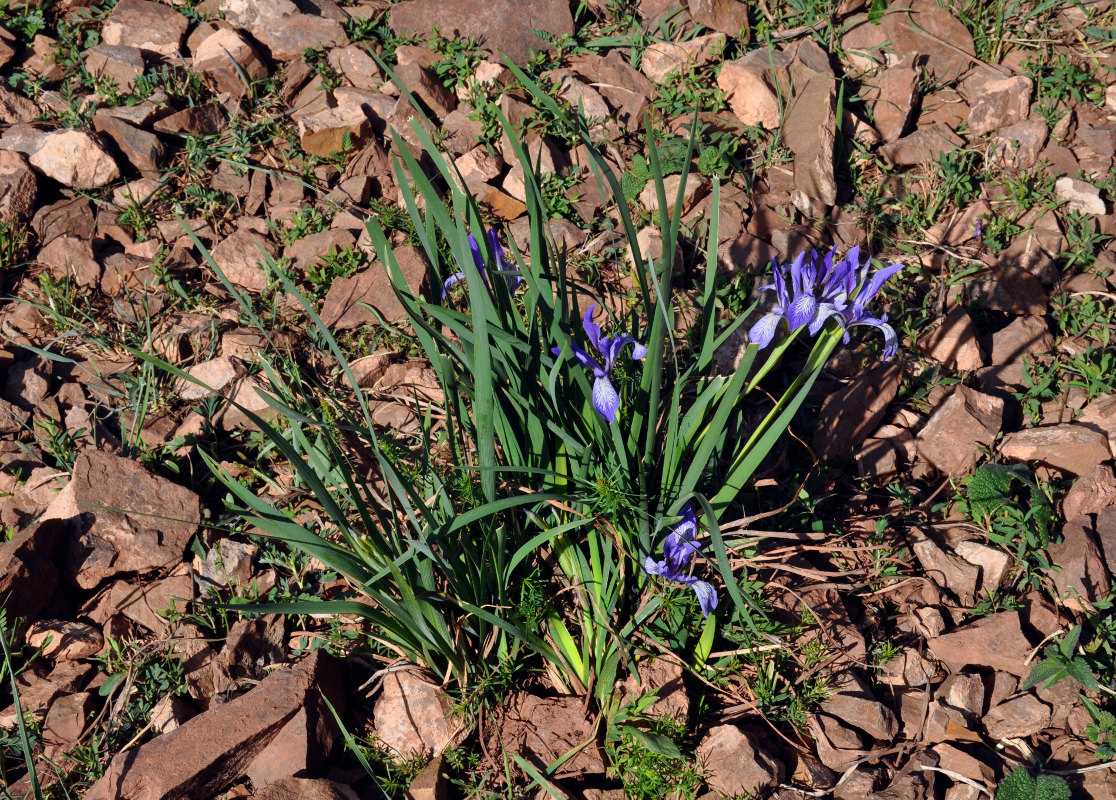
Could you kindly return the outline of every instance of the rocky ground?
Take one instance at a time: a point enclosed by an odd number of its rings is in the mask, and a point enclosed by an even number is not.
[[[825,2],[458,0],[336,3],[331,0],[64,0],[0,3],[0,272],[9,300],[0,307],[5,382],[0,407],[0,599],[20,708],[5,676],[0,713],[0,768],[8,796],[137,797],[713,797],[977,799],[1022,764],[1093,800],[1114,796],[1116,626],[1111,615],[1116,558],[1116,310],[1116,171],[1116,15],[1109,3]],[[201,452],[301,515],[319,511],[251,419],[221,396],[261,413],[269,354],[286,352],[284,379],[335,388],[343,381],[276,271],[283,268],[339,339],[382,429],[406,442],[441,389],[394,324],[405,317],[363,226],[371,215],[386,228],[410,288],[435,295],[404,212],[392,155],[420,151],[411,94],[501,237],[528,246],[524,173],[498,120],[504,114],[539,165],[553,236],[568,248],[570,275],[620,312],[637,302],[614,214],[567,122],[535,104],[497,54],[501,51],[569,110],[581,108],[656,256],[647,128],[676,191],[694,111],[700,123],[684,198],[681,297],[686,301],[709,227],[711,180],[723,180],[719,213],[720,310],[727,321],[747,305],[773,256],[785,263],[805,247],[854,246],[908,267],[886,292],[889,318],[901,335],[900,357],[878,367],[879,342],[864,336],[830,364],[786,451],[766,465],[748,507],[766,531],[737,561],[770,610],[771,628],[745,647],[713,654],[714,673],[700,673],[671,658],[648,659],[643,686],[621,674],[629,699],[656,687],[654,738],[607,737],[591,702],[554,693],[529,672],[468,694],[399,663],[358,617],[237,613],[228,604],[346,596],[337,575],[229,515]],[[581,745],[540,790],[506,753],[543,768]],[[155,353],[221,394],[158,368],[139,354]]]

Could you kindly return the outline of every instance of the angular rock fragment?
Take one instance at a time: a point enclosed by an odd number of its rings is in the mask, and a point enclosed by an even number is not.
[[[1070,177],[1060,177],[1055,184],[1055,198],[1066,204],[1066,210],[1092,216],[1104,216],[1107,212],[1107,207],[1100,194],[1100,190],[1092,184]]]
[[[1002,399],[959,386],[934,412],[919,436],[919,455],[948,475],[962,475],[971,472],[981,457],[979,447],[990,445],[1001,428],[1004,404]]]
[[[867,683],[854,672],[850,670],[835,676],[833,684],[835,692],[821,704],[821,708],[828,714],[866,733],[879,741],[889,742],[899,733],[899,724],[891,710],[876,699]]]
[[[1024,462],[1038,462],[1076,476],[1084,475],[1096,465],[1108,460],[1112,457],[1106,437],[1101,433],[1082,425],[1070,423],[1030,428],[1008,434],[1000,443],[1000,453],[1005,459]]]
[[[820,425],[814,435],[813,448],[820,458],[833,458],[844,457],[861,444],[879,425],[889,405],[897,394],[902,378],[902,369],[894,363],[875,367],[850,381],[845,387],[827,397],[822,406],[819,416]]]
[[[976,330],[968,314],[963,307],[958,307],[949,313],[942,321],[939,327],[927,337],[923,351],[930,359],[953,371],[973,371],[983,366],[983,359],[977,339]]]
[[[64,661],[75,660],[92,656],[99,652],[104,645],[104,639],[100,630],[82,622],[62,620],[38,620],[29,627],[26,634],[26,643],[35,648],[42,648],[42,656],[55,661]]]
[[[972,136],[980,136],[1002,127],[1016,124],[1026,119],[1029,113],[1033,82],[1022,74],[1010,77],[985,81],[971,101],[969,116],[969,129]]]
[[[336,20],[308,14],[294,14],[271,20],[265,25],[256,26],[252,30],[253,35],[269,52],[272,59],[277,62],[286,62],[300,58],[306,49],[341,47],[349,45],[350,41],[341,23]]]
[[[448,698],[437,685],[410,671],[392,672],[385,677],[380,695],[375,704],[374,716],[377,738],[398,757],[406,759],[417,754],[439,754],[453,741],[453,730],[448,718],[450,708]]]
[[[586,717],[582,703],[573,696],[545,698],[525,693],[517,693],[506,700],[498,725],[502,731],[503,745],[509,752],[517,752],[534,765],[551,764],[563,755],[590,742],[572,758],[561,765],[555,774],[558,779],[580,777],[604,772],[604,761],[599,747],[592,739],[593,724]],[[491,747],[499,746],[493,734],[489,741]]]
[[[1092,534],[1092,524],[1088,517],[1067,520],[1062,529],[1062,541],[1048,546],[1051,564],[1059,569],[1050,571],[1050,578],[1059,596],[1067,606],[1088,611],[1089,604],[1109,594],[1110,580],[1104,558]]]
[[[185,16],[169,6],[149,0],[120,0],[104,22],[101,33],[102,41],[107,45],[132,47],[152,52],[170,58],[177,57],[183,45],[189,22]]]
[[[373,135],[372,121],[360,105],[344,104],[300,117],[297,122],[301,146],[308,153],[324,157],[349,149],[359,149]]]
[[[194,51],[192,62],[194,71],[209,78],[218,92],[227,92],[236,97],[244,96],[249,90],[251,82],[260,80],[268,75],[268,69],[257,50],[238,32],[229,28],[222,28],[207,36]]]
[[[38,107],[30,100],[10,90],[6,86],[0,85],[0,123],[12,124],[17,123],[28,123],[36,119],[40,113]],[[15,149],[9,144],[7,149]]]
[[[267,275],[265,268],[268,259],[277,257],[278,249],[271,240],[247,229],[241,229],[232,233],[213,248],[211,256],[231,283],[246,290],[258,292],[265,290],[267,283]]]
[[[272,673],[251,691],[189,720],[176,729],[134,749],[118,754],[110,763],[105,775],[88,790],[84,800],[145,800],[153,796],[169,800],[187,800],[214,795],[242,775],[254,759],[302,709],[313,715],[306,729],[312,753],[327,754],[337,729],[322,695],[340,711],[342,699],[336,662],[318,649],[296,666]]]
[[[37,180],[25,157],[18,152],[0,149],[0,222],[9,224],[17,220],[29,220],[34,209],[38,189]]]
[[[1032,695],[1026,694],[1008,701],[991,709],[984,718],[984,726],[989,736],[997,740],[1007,738],[1024,738],[1034,735],[1047,726],[1051,718],[1051,708]]]
[[[714,791],[726,796],[758,796],[782,782],[785,772],[784,765],[766,751],[758,737],[733,725],[719,725],[710,729],[698,746],[696,754],[705,774],[708,786]]]
[[[78,454],[70,482],[46,512],[47,516],[70,521],[71,535],[66,569],[68,576],[82,588],[93,588],[105,578],[124,572],[143,572],[170,567],[180,562],[188,542],[200,522],[200,503],[196,494],[163,478],[151,474],[141,465],[129,459],[91,450],[85,450]]]
[[[93,122],[94,129],[106,135],[116,146],[122,156],[139,172],[150,172],[160,170],[165,165],[168,155],[167,149],[158,136],[111,115],[98,113],[94,115]]]
[[[144,74],[146,63],[142,51],[135,47],[101,44],[86,51],[85,58],[85,68],[92,77],[114,81],[117,89],[121,94],[130,94],[135,90],[137,79]]]
[[[40,146],[30,158],[30,163],[49,177],[68,187],[79,189],[95,189],[117,180],[120,176],[119,168],[114,160],[94,137],[85,132],[76,130],[59,130],[48,135]]]
[[[836,130],[836,84],[827,55],[812,39],[800,41],[789,69],[794,85],[794,93],[787,110],[784,126],[784,140],[794,154],[794,185],[792,199],[796,207],[807,217],[820,219],[836,201],[834,154]]]
[[[406,0],[392,6],[388,25],[396,35],[406,31],[429,37],[435,24],[442,35],[466,39],[473,36],[484,50],[497,58],[503,53],[520,66],[526,65],[531,52],[550,52],[553,48],[547,41],[532,34],[536,30],[543,31],[556,37],[575,32],[569,5],[548,0],[490,0],[481,4],[469,0]]]
[[[959,671],[966,666],[977,665],[1004,671],[1019,677],[1025,677],[1031,669],[1027,661],[1031,646],[1021,627],[1019,611],[1002,611],[975,621],[929,641],[928,647],[932,655],[955,671]]]
[[[914,166],[933,163],[939,160],[942,154],[951,152],[964,144],[963,140],[950,128],[940,122],[919,128],[909,135],[879,147],[879,153],[888,163],[897,166]]]

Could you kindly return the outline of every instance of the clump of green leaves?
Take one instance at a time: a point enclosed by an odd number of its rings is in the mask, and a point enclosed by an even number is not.
[[[1096,757],[1101,760],[1111,760],[1116,758],[1116,715],[1100,708],[1086,697],[1080,696],[1093,721],[1086,728],[1086,735],[1093,744],[1097,745],[1095,752]]]
[[[1033,669],[1020,688],[1025,691],[1042,683],[1044,688],[1048,688],[1067,677],[1074,679],[1087,688],[1098,692],[1100,688],[1089,662],[1082,655],[1076,654],[1082,631],[1082,625],[1077,625],[1059,641],[1046,647],[1044,651],[1044,657]]]
[[[1025,767],[1019,766],[998,785],[994,800],[1070,800],[1071,792],[1065,780],[1058,776],[1041,774],[1033,777]]]
[[[1035,584],[1039,578],[1028,567],[1033,560],[1039,569],[1050,568],[1043,550],[1049,545],[1050,530],[1057,520],[1047,486],[1036,481],[1029,469],[1023,465],[988,464],[981,467],[971,476],[963,481],[966,489],[965,494],[959,501],[962,509],[973,521],[985,527],[989,540],[1014,550],[1023,571],[1021,580]]]

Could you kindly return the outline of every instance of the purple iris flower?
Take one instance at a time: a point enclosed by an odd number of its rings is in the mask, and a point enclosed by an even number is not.
[[[690,586],[697,596],[702,613],[706,617],[717,607],[718,599],[712,585],[686,573],[694,557],[702,545],[696,541],[697,519],[691,507],[688,503],[682,510],[682,519],[672,529],[663,542],[663,551],[664,559],[657,562],[649,556],[645,561],[644,569],[647,574],[661,577],[666,580]]]
[[[487,235],[492,251],[496,258],[499,273],[505,277],[510,292],[515,292],[524,281],[516,265],[509,265],[506,260],[504,251],[494,230],[488,230]],[[475,266],[487,285],[488,278],[483,261],[483,257],[478,243],[471,232],[468,236],[468,241]],[[443,300],[452,286],[465,279],[464,271],[458,271],[445,280],[442,291]]]
[[[763,287],[761,291],[775,291],[776,305],[749,330],[749,339],[761,347],[766,347],[773,339],[781,319],[786,319],[791,332],[806,327],[811,336],[816,335],[830,318],[836,319],[845,331],[844,342],[849,342],[848,328],[859,325],[870,326],[880,330],[885,340],[883,360],[891,359],[898,351],[898,338],[885,313],[878,318],[870,316],[866,310],[867,303],[873,299],[887,280],[903,269],[903,264],[893,264],[870,275],[870,261],[860,266],[859,246],[853,246],[842,260],[836,260],[836,247],[819,263],[816,251],[811,250],[807,261],[806,253],[800,253],[790,265],[788,282],[787,268],[773,260],[774,284]]]
[[[571,343],[573,353],[578,362],[594,374],[594,382],[592,392],[592,404],[596,411],[610,423],[615,421],[620,402],[619,395],[609,378],[616,360],[627,343],[633,346],[631,358],[638,361],[648,353],[647,348],[635,340],[631,334],[622,333],[613,338],[601,336],[601,328],[591,319],[597,304],[592,304],[583,316],[583,329],[589,341],[604,360],[603,367],[595,358],[575,344]],[[562,354],[562,348],[554,347],[551,352],[556,356]]]

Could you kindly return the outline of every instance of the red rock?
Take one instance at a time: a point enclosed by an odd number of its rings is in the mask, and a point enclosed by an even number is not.
[[[159,170],[165,165],[169,153],[163,142],[154,134],[136,127],[121,119],[107,114],[94,114],[93,123],[94,129],[110,138],[124,158],[140,172],[149,172]]]
[[[59,541],[65,531],[65,526],[59,520],[47,520],[18,532],[8,541],[0,543],[0,597],[4,597],[4,607],[11,617],[34,618],[50,600],[57,585],[58,572],[54,564],[55,551]]]
[[[1016,124],[1026,119],[1029,113],[1033,82],[1022,74],[1010,77],[988,80],[977,90],[975,97],[970,100],[969,127],[971,136],[978,137],[1002,127]]]
[[[890,13],[884,15],[877,33],[880,41],[887,40],[890,45],[888,49],[896,55],[913,63],[921,61],[927,71],[941,82],[949,84],[969,68],[975,50],[973,38],[964,24],[932,0],[906,0],[889,8]]]
[[[1076,481],[1064,498],[1062,505],[1064,518],[1069,519],[1100,514],[1103,510],[1116,504],[1116,478],[1111,467],[1106,464],[1099,464]]]
[[[307,727],[313,753],[323,756],[329,751],[336,728],[322,698],[323,693],[340,713],[342,699],[336,662],[318,649],[296,666],[274,672],[247,693],[191,719],[172,731],[113,758],[104,776],[87,791],[83,800],[145,800],[156,797],[166,800],[187,800],[214,795],[244,774],[249,764],[303,708],[312,713],[312,722]]]
[[[380,695],[375,704],[374,716],[377,739],[397,757],[405,759],[418,754],[440,754],[453,740],[453,729],[448,717],[450,707],[448,698],[437,685],[426,680],[413,671],[392,672],[385,677]]]
[[[863,442],[879,425],[889,405],[896,395],[902,378],[902,369],[895,363],[876,367],[858,376],[842,389],[826,398],[819,413],[820,425],[814,436],[813,445],[816,454],[821,458],[843,457]]]
[[[979,447],[991,445],[1001,426],[1004,404],[1002,399],[959,386],[934,412],[919,436],[919,455],[929,461],[942,472],[952,475],[963,475],[972,471],[981,457]]]
[[[734,0],[689,0],[687,7],[690,15],[695,22],[708,28],[734,37],[747,36],[746,32],[750,29],[747,4]]]
[[[267,284],[267,274],[264,267],[268,259],[277,257],[278,249],[270,239],[242,228],[232,233],[213,248],[211,255],[226,277],[233,285],[253,292],[263,291]]]
[[[983,358],[977,340],[976,331],[968,314],[961,306],[949,313],[940,324],[927,338],[923,347],[924,354],[933,361],[940,363],[947,369],[955,371],[973,371],[983,366]]]
[[[300,117],[297,122],[300,143],[306,152],[323,157],[344,151],[347,144],[350,149],[358,149],[372,137],[373,131],[372,121],[359,105],[347,104],[325,109]]]
[[[94,707],[93,695],[87,691],[60,696],[52,703],[43,724],[43,740],[49,744],[73,744],[79,740],[87,725],[87,717]]]
[[[498,725],[502,732],[504,750],[511,752],[518,752],[534,765],[550,764],[575,748],[584,746],[587,741],[591,743],[559,767],[554,776],[559,780],[604,773],[604,763],[600,749],[592,739],[594,725],[586,716],[582,700],[571,696],[544,698],[521,692],[508,697],[499,715]],[[501,746],[494,734],[489,737],[489,748]]]
[[[1034,735],[1047,726],[1051,718],[1051,708],[1030,694],[1015,698],[993,708],[984,716],[984,725],[989,736],[996,740],[1007,738],[1024,738]]]
[[[93,656],[104,647],[104,639],[100,630],[83,622],[45,619],[32,623],[25,635],[27,644],[35,648],[42,648],[43,657],[56,661],[74,660]]]
[[[120,94],[129,94],[135,91],[137,78],[143,75],[146,68],[145,60],[142,51],[134,47],[100,44],[86,51],[85,58],[85,69],[92,77],[113,80]]]
[[[181,136],[204,136],[213,135],[224,129],[227,124],[226,116],[219,105],[212,103],[207,103],[202,105],[191,106],[158,120],[153,127],[156,132]]]
[[[223,28],[215,31],[200,42],[193,55],[192,62],[194,71],[207,77],[213,84],[217,92],[227,92],[236,97],[243,97],[249,90],[251,82],[265,78],[269,71],[255,47],[236,31],[229,28]],[[244,84],[246,78],[249,85]]]
[[[976,665],[989,667],[1021,677],[1028,675],[1031,667],[1026,661],[1032,646],[1022,631],[1019,613],[1015,611],[1004,611],[977,620],[942,636],[929,640],[928,647],[932,655],[955,671],[959,671],[966,666]]]
[[[811,38],[800,41],[789,69],[794,85],[794,92],[787,108],[783,131],[784,141],[794,154],[794,187],[792,197],[795,207],[808,217],[818,219],[836,202],[834,155],[836,128],[836,85],[827,55]]]
[[[58,281],[71,276],[78,285],[89,288],[97,286],[101,279],[102,266],[93,256],[92,242],[88,239],[66,236],[59,236],[42,248],[36,259],[38,263],[49,268],[53,277]]]
[[[0,123],[27,123],[38,118],[40,112],[37,106],[26,98],[10,90],[6,86],[0,85]]]
[[[358,795],[347,786],[330,780],[286,777],[281,780],[270,784],[254,793],[248,800],[358,800]]]
[[[341,47],[349,45],[350,41],[341,23],[336,20],[308,14],[294,14],[270,20],[265,24],[256,26],[252,30],[253,36],[268,49],[273,60],[279,62],[291,61],[300,58],[306,49]],[[392,18],[395,12],[393,7]]]
[[[1014,432],[1004,437],[999,447],[1001,456],[1012,461],[1038,462],[1076,476],[1085,474],[1095,466],[1111,458],[1111,453],[1105,436],[1086,426],[1072,423],[1046,425]]]
[[[29,220],[34,210],[38,187],[35,174],[22,154],[9,150],[0,149],[0,222],[9,224],[17,220]]]
[[[1043,119],[1027,119],[1001,128],[993,138],[996,147],[995,151],[1000,161],[1006,166],[1019,170],[1028,169],[1036,163],[1048,136],[1049,128]]]
[[[937,162],[943,153],[951,152],[964,144],[963,140],[950,128],[940,122],[919,128],[909,135],[879,147],[879,154],[890,164],[898,166],[916,166]]]
[[[1106,595],[1110,587],[1110,581],[1103,556],[1092,535],[1092,523],[1088,517],[1067,520],[1062,529],[1062,541],[1051,544],[1048,548],[1051,564],[1060,569],[1051,571],[1049,576],[1058,594],[1068,607],[1088,610],[1087,604]]]
[[[342,330],[373,322],[375,318],[372,313],[358,304],[362,302],[377,308],[390,323],[405,318],[405,310],[396,296],[383,265],[376,264],[351,277],[335,280],[324,301],[321,317],[326,325]],[[416,296],[422,296],[426,289],[428,274],[426,258],[421,251],[407,244],[394,248],[393,253],[406,284],[406,288]]]
[[[93,588],[105,578],[124,572],[143,572],[170,567],[180,562],[189,539],[194,535],[200,522],[200,504],[196,494],[163,478],[151,474],[141,465],[129,459],[85,449],[78,454],[70,482],[47,511],[48,515],[71,521],[71,545],[66,567],[68,575],[83,589]]]
[[[760,738],[733,725],[719,725],[710,729],[698,746],[695,753],[702,767],[709,788],[725,796],[760,795],[779,784],[785,775],[784,765],[767,752]]]
[[[120,178],[120,171],[115,161],[94,137],[85,132],[76,130],[59,130],[48,135],[41,146],[30,156],[30,163],[49,177],[68,187],[80,189],[95,189],[106,185]]]
[[[899,724],[891,710],[876,699],[867,683],[854,672],[850,670],[835,676],[833,683],[835,693],[821,703],[822,710],[845,723],[863,731],[879,741],[889,742],[899,733]]]
[[[147,0],[120,0],[106,19],[102,27],[101,38],[106,45],[125,46],[150,51],[169,58],[177,57],[183,45],[189,22],[185,16],[169,6]]]
[[[913,528],[910,535],[912,550],[918,559],[925,573],[935,584],[951,591],[964,607],[971,607],[975,602],[977,586],[980,578],[980,569],[959,556],[944,551],[928,537]]]
[[[885,69],[873,82],[873,91],[869,97],[871,104],[873,125],[884,142],[892,142],[902,137],[910,123],[912,112],[918,98],[918,91],[920,71],[912,62],[905,61]]]
[[[551,52],[554,48],[546,41],[532,34],[532,30],[540,30],[556,36],[574,33],[573,19],[568,5],[547,0],[406,0],[392,6],[389,21],[390,29],[397,34],[407,31],[429,37],[435,24],[442,36],[464,39],[474,37],[482,48],[498,58],[501,51],[520,66],[525,65],[531,52]]]

